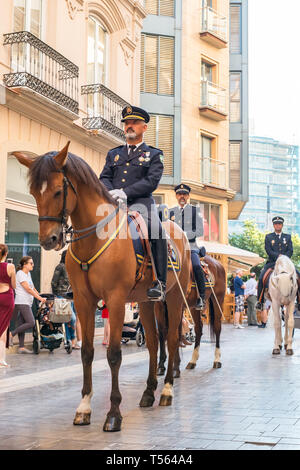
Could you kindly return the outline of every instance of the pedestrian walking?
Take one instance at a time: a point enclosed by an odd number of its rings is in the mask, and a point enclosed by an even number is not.
[[[14,308],[14,290],[16,287],[16,273],[14,265],[6,262],[8,251],[8,246],[0,243],[0,368],[5,368],[10,366],[6,362],[6,350],[9,346],[9,326]]]
[[[34,263],[32,257],[28,256],[24,256],[21,260],[17,268],[15,298],[15,305],[12,317],[12,321],[20,320],[20,324],[11,333],[12,342],[14,337],[18,334],[19,340],[19,346],[18,353],[23,354],[33,353],[24,347],[25,333],[28,330],[34,327],[35,321],[32,310],[33,299],[35,298],[43,303],[47,300],[41,296],[35,288],[31,277],[31,273],[34,268]]]
[[[235,310],[234,327],[237,329],[243,329],[244,327],[239,323],[240,319],[240,315],[244,313],[244,293],[245,285],[241,277],[242,272],[243,271],[240,270],[236,271],[236,276],[234,280],[235,300]]]
[[[106,346],[110,345],[109,344],[110,334],[110,330],[109,313],[108,309],[104,301],[102,299],[101,301],[101,306],[100,306],[102,318],[104,322],[104,335],[102,344]]]
[[[268,314],[272,305],[270,300],[268,298],[264,303],[262,312],[261,313],[261,324],[257,326],[260,328],[266,328],[267,323],[268,319]]]
[[[248,326],[257,326],[256,308],[255,307],[257,300],[257,286],[256,275],[253,271],[253,273],[250,273],[250,279],[247,280],[245,284],[245,289],[244,293],[247,304],[247,308]]]
[[[73,294],[71,290],[70,283],[66,269],[65,261],[67,250],[65,250],[61,255],[60,263],[56,267],[52,278],[51,285],[53,294],[57,297],[66,297],[73,298]],[[81,349],[81,329],[79,320],[76,315],[76,314],[73,300],[71,303],[72,311],[72,315],[71,320],[67,323],[65,323],[66,333],[67,340],[71,341],[73,349]]]

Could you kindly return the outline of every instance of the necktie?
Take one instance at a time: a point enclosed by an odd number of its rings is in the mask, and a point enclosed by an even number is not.
[[[129,145],[129,157],[132,157],[134,152],[136,148],[136,146],[134,145]]]

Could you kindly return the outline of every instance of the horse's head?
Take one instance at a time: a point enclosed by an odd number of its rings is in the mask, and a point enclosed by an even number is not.
[[[67,219],[74,209],[77,201],[76,190],[73,184],[68,178],[65,170],[68,157],[68,149],[70,142],[68,144],[59,152],[48,153],[33,160],[28,156],[22,153],[18,152],[13,153],[21,164],[25,165],[29,170],[30,193],[32,194],[36,201],[40,225],[39,236],[39,240],[42,247],[47,250],[55,249],[60,250],[65,244],[63,233],[67,223]],[[68,191],[70,185],[72,190]]]
[[[296,277],[296,273],[294,265],[290,259],[287,256],[281,255],[277,260],[274,268],[274,272],[272,278],[272,282],[273,286],[277,289],[282,297],[288,298],[292,296],[296,288],[297,284]]]

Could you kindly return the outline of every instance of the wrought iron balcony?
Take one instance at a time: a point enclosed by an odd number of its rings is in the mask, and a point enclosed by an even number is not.
[[[29,32],[23,31],[4,35],[4,45],[11,45],[10,62],[11,72],[3,77],[4,83],[7,87],[14,88],[22,87],[48,99],[71,113],[75,119],[78,117],[79,108],[78,99],[78,86],[79,68],[51,47]]]
[[[218,48],[222,48],[227,46],[227,18],[224,16],[222,16],[211,8],[207,6],[202,8],[201,25],[201,30],[200,34],[201,38]]]
[[[125,137],[121,120],[122,116],[121,115],[122,110],[128,103],[104,85],[100,84],[95,84],[91,85],[86,85],[81,87],[81,95],[87,95],[87,118],[84,118],[82,122],[83,127],[90,130],[102,130],[124,141]]]
[[[213,83],[206,80],[201,80],[201,101],[200,110],[201,114],[206,116],[214,120],[219,121],[227,119],[227,102],[226,89],[220,87]]]
[[[228,182],[227,165],[225,162],[217,160],[210,158],[202,158],[201,163],[201,183],[215,186],[223,188],[228,188]]]

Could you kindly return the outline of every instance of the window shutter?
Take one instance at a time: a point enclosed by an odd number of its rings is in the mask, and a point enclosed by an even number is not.
[[[174,38],[160,36],[159,65],[159,94],[172,95],[174,94]]]
[[[240,170],[241,160],[241,143],[239,142],[230,142],[229,154],[230,164],[230,188],[239,193],[241,192],[241,180],[240,182],[241,176]]]
[[[158,15],[158,6],[159,0],[145,0],[145,9],[146,7],[147,14]]]
[[[158,92],[158,40],[158,36],[142,35],[144,38],[144,88],[144,92],[157,94]]]
[[[163,151],[164,157],[164,176],[173,176],[173,133],[174,135],[173,126],[173,117],[169,116],[155,115],[151,115],[151,117],[146,134],[146,138],[147,144],[159,148]]]
[[[141,36],[141,54],[140,73],[140,90],[141,92],[145,92],[145,36],[143,33]]]
[[[160,0],[160,5],[159,14],[163,16],[174,16],[174,0]]]
[[[240,5],[231,5],[230,8],[230,52],[233,53],[240,53],[241,51],[241,47],[240,26]]]

